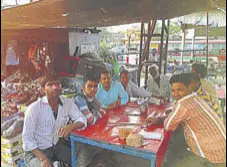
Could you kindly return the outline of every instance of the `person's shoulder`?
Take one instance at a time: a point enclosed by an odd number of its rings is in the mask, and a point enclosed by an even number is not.
[[[161,76],[160,74],[161,78],[169,80],[170,79],[172,75],[170,74],[161,74]]]
[[[196,93],[198,92],[194,92],[184,97],[177,101],[177,103],[181,105],[182,106],[187,106],[195,103],[194,102],[194,101],[199,98],[200,98],[198,94]],[[195,105],[190,106],[192,107]]]
[[[122,84],[118,81],[112,81],[112,86],[115,87],[122,87]]]
[[[73,103],[74,103],[74,98],[73,97],[69,98],[62,96],[59,97],[64,107],[64,105],[67,105]]]
[[[75,95],[74,98],[75,102],[78,103],[76,102],[86,101],[86,97],[84,96],[80,93],[79,93]]]
[[[38,99],[38,100],[32,103],[27,107],[26,112],[26,113],[31,112],[38,112],[41,104],[41,98]]]

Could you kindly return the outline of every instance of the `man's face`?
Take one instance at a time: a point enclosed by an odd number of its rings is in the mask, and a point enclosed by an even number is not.
[[[177,101],[179,100],[185,96],[189,94],[188,87],[182,83],[180,82],[176,83],[173,83],[172,86],[172,94],[173,98]]]
[[[129,79],[129,73],[123,73],[120,77],[120,81],[123,86],[126,87],[128,85]]]
[[[96,95],[98,86],[98,82],[94,81],[87,81],[85,85],[84,86],[83,90],[85,94],[89,97],[94,97]]]
[[[196,72],[194,68],[193,69],[192,67],[191,72],[195,74]]]
[[[62,88],[61,84],[59,80],[55,80],[57,81],[49,81],[45,84],[44,91],[46,95],[48,98],[59,97],[61,93],[62,89]]]
[[[105,90],[109,90],[111,85],[111,78],[110,74],[106,73],[105,74],[101,74],[100,81],[100,82]]]
[[[188,87],[188,91],[191,93],[197,91],[200,85],[200,83],[195,80],[192,80]]]
[[[159,72],[157,68],[152,68],[150,71],[151,76],[155,79],[159,76]]]

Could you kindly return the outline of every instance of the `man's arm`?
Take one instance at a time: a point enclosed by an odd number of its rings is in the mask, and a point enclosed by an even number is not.
[[[78,130],[82,130],[86,128],[87,124],[87,119],[85,117],[80,111],[78,107],[74,102],[74,101],[73,97],[72,99],[67,99],[64,105],[67,105],[67,109],[69,114],[69,116],[73,122],[72,124],[66,125],[66,126],[59,129],[58,131],[58,135],[61,137],[65,137],[69,135],[72,131],[76,129]]]
[[[24,151],[31,151],[37,148],[38,148],[37,142],[34,137],[34,135],[36,128],[38,120],[37,120],[38,118],[37,111],[35,111],[34,106],[35,105],[28,107],[25,113],[24,123],[22,135],[23,143],[23,147]]]
[[[41,167],[53,167],[53,165],[49,160],[45,154],[43,152],[36,148],[37,149],[35,149],[31,152],[38,158],[39,158],[41,165]]]
[[[87,105],[87,104],[86,100],[82,97],[81,96],[77,96],[73,99],[75,99],[75,103],[78,107],[79,109],[83,114],[86,118],[87,119],[87,123],[90,124],[94,124],[96,121],[96,119],[94,115],[89,109]]]
[[[117,89],[119,96],[120,100],[120,104],[122,105],[126,105],[124,104],[128,103],[129,99],[128,93],[124,90],[123,86],[119,83],[117,83],[117,87],[118,91]]]
[[[86,128],[87,124],[87,119],[85,117],[80,111],[77,105],[75,104],[73,99],[70,99],[68,104],[69,106],[69,115],[72,120],[73,121],[75,125],[74,128],[79,129],[77,130],[81,130],[85,128]]]
[[[137,86],[136,85],[135,83],[131,82],[129,82],[130,85],[132,89],[133,97],[150,97],[151,96],[151,92],[148,91]]]
[[[164,123],[165,130],[170,131],[175,131],[179,124],[188,119],[189,118],[187,109],[182,106],[180,105],[182,104],[178,104],[168,116],[165,120]]]

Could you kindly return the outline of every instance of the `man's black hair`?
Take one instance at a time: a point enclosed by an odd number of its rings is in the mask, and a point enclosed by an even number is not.
[[[110,74],[110,72],[106,70],[102,70],[100,73],[100,76],[101,78],[101,74]]]
[[[88,82],[86,81],[93,81],[98,83],[99,82],[99,78],[94,75],[90,74],[88,74],[84,77],[83,81],[83,85],[84,85]]]
[[[200,82],[200,79],[196,74],[192,73],[188,73],[188,77],[190,78],[189,80],[190,84],[192,81]]]
[[[124,74],[129,74],[129,71],[125,70],[124,70],[120,72],[120,77]]]
[[[194,63],[192,66],[193,69],[195,70],[196,74],[200,74],[201,79],[202,78],[205,78],[207,75],[207,67],[203,64]]]
[[[60,81],[59,75],[58,77],[56,74],[47,74],[40,79],[40,83],[41,87],[45,87],[46,83],[48,82],[55,81],[59,80]]]
[[[169,83],[170,81],[171,86],[173,83],[182,83],[186,86],[188,87],[190,83],[190,76],[189,78],[190,74],[191,73],[182,73],[180,74],[176,74],[171,77]]]

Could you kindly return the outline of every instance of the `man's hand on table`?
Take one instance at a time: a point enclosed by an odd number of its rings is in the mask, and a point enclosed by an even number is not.
[[[162,123],[160,118],[151,117],[149,118],[148,118],[145,120],[147,124],[147,126],[152,125],[157,125]]]
[[[102,116],[103,116],[107,113],[106,112],[103,108],[100,108],[100,111],[99,111]]]
[[[122,101],[118,100],[114,103],[109,105],[106,109],[113,109],[118,107],[121,106],[121,102]]]
[[[57,133],[58,133],[58,136],[61,137],[65,137],[69,135],[72,130],[72,128],[68,126],[66,126],[61,128],[60,128]]]

